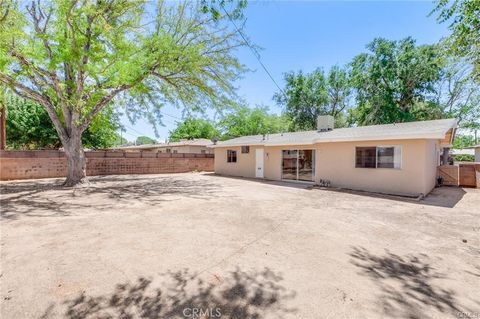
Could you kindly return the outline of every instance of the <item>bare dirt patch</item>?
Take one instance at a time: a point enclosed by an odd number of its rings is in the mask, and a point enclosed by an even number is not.
[[[193,309],[201,309],[212,318],[219,313],[228,318],[479,318],[480,311],[480,189],[440,188],[423,200],[418,201],[359,193],[312,189],[299,185],[228,178],[207,174],[183,174],[92,177],[91,183],[74,189],[62,188],[57,180],[1,183],[1,318],[193,318]]]

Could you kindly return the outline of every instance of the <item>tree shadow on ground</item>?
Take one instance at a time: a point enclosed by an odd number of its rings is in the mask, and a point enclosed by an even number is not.
[[[424,318],[431,318],[430,314],[433,310],[442,313],[448,313],[455,317],[462,314],[470,312],[460,305],[453,290],[443,288],[434,282],[438,279],[446,279],[445,275],[438,272],[428,263],[428,258],[426,254],[401,256],[388,252],[383,256],[377,256],[360,247],[354,247],[350,254],[352,258],[351,263],[361,269],[361,273],[371,278],[380,289],[379,302],[385,316],[391,317],[417,319]]]
[[[217,191],[221,188],[220,184],[200,179],[193,180],[182,178],[181,174],[177,176],[153,176],[145,177],[140,175],[130,176],[107,176],[91,177],[88,183],[72,188],[63,187],[60,180],[38,181],[7,183],[0,185],[1,196],[0,201],[2,219],[12,220],[22,217],[56,217],[78,215],[82,209],[106,209],[137,204],[142,204],[154,206],[173,200],[175,196],[186,197],[193,199],[211,200],[217,197]]]
[[[116,318],[221,318],[244,319],[261,319],[267,316],[274,318],[282,318],[289,313],[295,313],[296,310],[287,306],[288,301],[295,297],[295,292],[289,291],[280,284],[282,276],[266,268],[260,271],[243,271],[238,269],[221,278],[216,275],[212,277],[212,282],[208,282],[199,278],[186,269],[182,271],[165,273],[153,279],[140,277],[134,283],[129,282],[118,284],[111,293],[98,296],[90,296],[83,292],[73,299],[66,300],[63,304],[65,310],[63,317],[71,319]],[[40,318],[53,318],[53,308],[52,304]]]

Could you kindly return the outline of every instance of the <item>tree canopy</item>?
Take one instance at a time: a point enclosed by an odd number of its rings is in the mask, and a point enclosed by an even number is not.
[[[351,69],[352,83],[356,93],[357,108],[351,112],[355,122],[360,125],[378,124],[422,120],[441,116],[435,113],[435,107],[431,108],[435,95],[435,84],[440,80],[444,63],[435,45],[425,45],[417,46],[415,40],[411,38],[395,41],[378,38],[367,45],[368,52],[356,56],[351,63]]]
[[[270,134],[288,131],[289,123],[286,117],[273,114],[270,114],[267,107],[261,107],[249,108],[245,106],[239,106],[223,116],[218,124],[220,130],[222,134],[222,139],[228,139],[241,136],[249,135]]]
[[[57,149],[62,146],[57,133],[46,111],[37,103],[7,93],[3,99],[3,103],[6,107],[7,121],[6,120],[7,140],[7,147],[10,149],[46,149],[53,148]],[[107,148],[115,145],[117,138],[117,131],[119,128],[119,122],[111,107],[107,107],[95,118],[82,137],[82,142],[85,147],[94,149],[101,148]]]
[[[285,87],[281,92],[277,92],[274,96],[274,100],[284,109],[286,116],[291,120],[291,130],[310,130],[316,128],[316,123],[318,115],[330,115],[334,116],[336,122],[336,126],[344,126],[345,122],[345,111],[348,109],[352,90],[348,73],[346,69],[337,66],[333,66],[326,75],[322,69],[317,69],[311,73],[304,74],[301,70],[297,73],[293,72],[289,72],[284,75]]]
[[[147,136],[138,136],[136,139],[136,143],[134,144],[139,145],[154,144],[158,142],[154,139]]]
[[[229,107],[236,98],[233,83],[244,69],[232,52],[244,44],[238,33],[222,22],[224,16],[222,12],[230,1],[209,1],[174,3],[160,1],[155,5],[146,1],[109,0],[103,1],[81,1],[59,0],[33,2],[25,9],[18,6],[16,2],[2,0],[0,6],[0,82],[21,97],[37,102],[46,110],[65,149],[68,165],[66,185],[73,185],[85,178],[85,158],[82,148],[82,135],[99,113],[109,104],[123,105],[125,113],[132,119],[145,116],[153,122],[162,116],[158,109],[168,103],[183,108],[198,110]],[[238,16],[237,10],[240,5],[235,5],[230,18]]]
[[[473,65],[473,75],[477,82],[480,82],[480,2],[477,0],[437,0],[435,8],[432,13],[438,14],[438,21],[444,23],[448,23],[452,34],[444,40],[451,54],[457,56],[464,57],[467,61]]]
[[[177,123],[177,127],[172,131],[170,131],[169,140],[174,142],[178,141],[182,139],[198,139],[202,138],[211,140],[215,138],[219,138],[220,133],[213,123],[211,121],[199,118],[190,117],[181,122]]]

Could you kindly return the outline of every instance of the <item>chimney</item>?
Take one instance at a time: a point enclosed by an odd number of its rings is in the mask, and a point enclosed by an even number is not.
[[[334,117],[330,115],[321,115],[317,117],[317,130],[320,132],[324,132],[333,130],[334,126]]]

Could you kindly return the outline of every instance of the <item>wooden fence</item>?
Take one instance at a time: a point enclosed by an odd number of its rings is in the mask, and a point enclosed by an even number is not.
[[[480,163],[463,163],[456,165],[443,165],[438,167],[438,176],[443,179],[443,185],[455,186],[468,187],[480,187]]]
[[[177,173],[195,171],[213,171],[214,163],[213,154],[171,153],[159,153],[151,151],[124,152],[122,151],[85,151],[87,159],[87,176],[102,175],[125,174],[144,174]],[[41,178],[62,177],[66,176],[66,160],[64,152],[55,151],[0,151],[0,180],[29,179]]]

